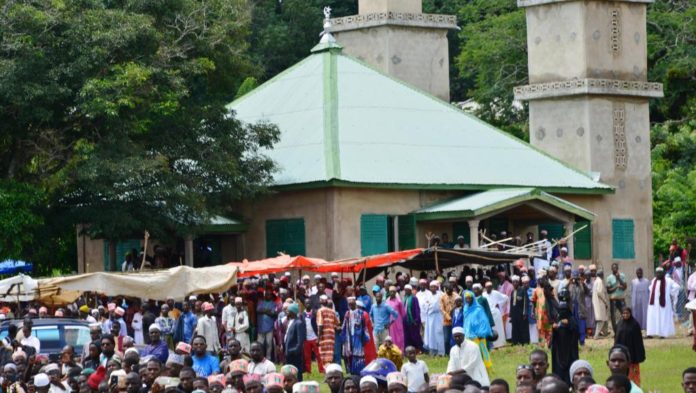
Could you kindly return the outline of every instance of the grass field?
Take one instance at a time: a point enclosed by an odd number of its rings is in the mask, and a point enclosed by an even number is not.
[[[645,362],[641,364],[641,372],[642,388],[645,393],[656,391],[663,393],[677,393],[682,391],[681,384],[681,372],[688,367],[696,366],[696,353],[691,350],[692,338],[679,338],[659,340],[655,339],[645,340],[647,358]],[[514,390],[515,372],[518,365],[527,363],[527,356],[536,347],[532,346],[505,347],[492,352],[493,367],[490,379],[504,378]],[[585,346],[581,347],[580,358],[589,361],[594,368],[596,381],[603,384],[610,373],[606,365],[607,352],[614,340],[604,339],[601,340],[588,340]],[[431,375],[445,372],[448,358],[423,356],[421,357],[428,365]],[[305,380],[313,380],[321,383],[321,393],[329,393],[328,387],[323,383],[323,376],[317,372],[316,363],[313,363],[313,373],[305,376]]]

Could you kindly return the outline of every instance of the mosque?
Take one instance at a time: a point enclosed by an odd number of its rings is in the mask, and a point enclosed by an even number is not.
[[[234,218],[217,217],[200,239],[183,239],[184,262],[194,265],[196,249],[201,243],[213,251],[214,263],[274,256],[279,252],[331,259],[339,259],[426,246],[430,235],[447,234],[452,241],[462,236],[469,247],[479,248],[482,234],[537,235],[544,228],[554,240],[568,236],[569,255],[578,263],[596,263],[607,268],[616,261],[629,276],[638,267],[652,266],[652,190],[651,186],[649,99],[662,97],[662,85],[647,81],[646,0],[518,0],[518,5],[526,10],[530,84],[515,88],[515,98],[529,103],[530,143],[523,142],[465,112],[449,102],[448,30],[458,29],[455,16],[422,14],[422,0],[359,0],[359,15],[326,19],[324,36],[306,58],[227,106],[242,122],[272,122],[280,128],[280,142],[266,154],[279,165],[272,195],[241,207]],[[109,253],[104,241],[78,236],[79,271],[102,270]],[[119,243],[117,252],[140,246],[141,240]]]

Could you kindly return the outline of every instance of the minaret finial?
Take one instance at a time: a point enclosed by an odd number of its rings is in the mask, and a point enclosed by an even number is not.
[[[323,30],[320,35],[321,36],[320,43],[331,43],[336,42],[335,38],[332,35],[330,31],[331,26],[330,16],[331,18],[331,7],[327,6],[323,8],[324,17],[325,15],[323,26]]]

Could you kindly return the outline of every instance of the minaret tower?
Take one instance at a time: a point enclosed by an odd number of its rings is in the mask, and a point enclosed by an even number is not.
[[[529,101],[530,140],[533,145],[579,169],[597,176],[600,181],[615,187],[615,193],[599,198],[570,197],[598,215],[592,226],[593,260],[608,269],[612,262],[623,264],[622,270],[631,276],[637,266],[652,266],[652,203],[649,99],[663,97],[662,84],[647,81],[646,9],[651,0],[518,0],[518,6],[526,9],[529,74],[529,85],[517,87],[514,92],[517,99]]]
[[[450,99],[449,72],[449,57],[447,33],[449,29],[458,29],[455,16],[428,14],[422,14],[422,0],[359,0],[359,14],[345,17],[332,19],[331,29],[340,45],[344,48],[343,52],[364,61],[390,75],[430,93],[446,101]]]

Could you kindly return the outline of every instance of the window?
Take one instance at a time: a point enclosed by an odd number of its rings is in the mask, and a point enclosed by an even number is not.
[[[468,221],[458,222],[453,223],[453,228],[452,233],[453,235],[451,240],[454,244],[458,244],[458,237],[463,235],[465,244],[469,245],[471,244],[470,239],[470,227]]]
[[[135,249],[139,252],[141,247],[141,243],[140,239],[129,239],[131,240],[119,241],[116,244],[116,267],[117,271],[121,271],[121,264],[125,261],[126,255],[129,252],[133,249]],[[104,239],[104,271],[109,271],[110,264],[109,253],[109,241]]]
[[[49,326],[32,327],[32,335],[34,335],[40,340],[41,344],[41,351],[44,353],[50,353],[56,349],[61,348],[60,334],[58,326],[53,325]]]
[[[398,246],[399,250],[407,250],[416,248],[416,242],[417,244],[416,235],[416,223],[414,215],[403,215],[398,217]]]
[[[366,256],[385,253],[389,251],[389,218],[387,215],[365,214],[361,216],[360,230],[361,242],[361,255]]]
[[[508,219],[505,217],[494,217],[489,219],[488,231],[485,235],[490,238],[491,234],[496,234],[494,235],[499,236],[502,231],[508,231]],[[501,240],[500,238],[497,240]]]
[[[294,256],[306,254],[305,247],[305,225],[303,217],[293,219],[278,219],[266,221],[266,251],[267,257],[277,257],[279,252]]]
[[[573,230],[575,233],[574,238],[574,259],[592,259],[592,238],[591,223],[588,221],[582,221],[576,223]],[[585,227],[583,230],[579,229]],[[581,230],[578,232],[575,232],[575,231]]]
[[[612,253],[614,259],[635,259],[634,234],[634,223],[632,219],[614,219],[612,222]]]
[[[539,227],[539,234],[542,230],[546,230],[548,233],[547,239],[553,243],[555,239],[556,241],[564,237],[565,230],[563,224],[551,223],[544,224],[539,224],[538,229]],[[542,238],[539,235],[537,238],[538,239]]]
[[[64,330],[65,344],[70,345],[74,347],[76,353],[80,353],[84,345],[87,345],[91,340],[89,332],[89,328],[82,326],[64,326]]]

